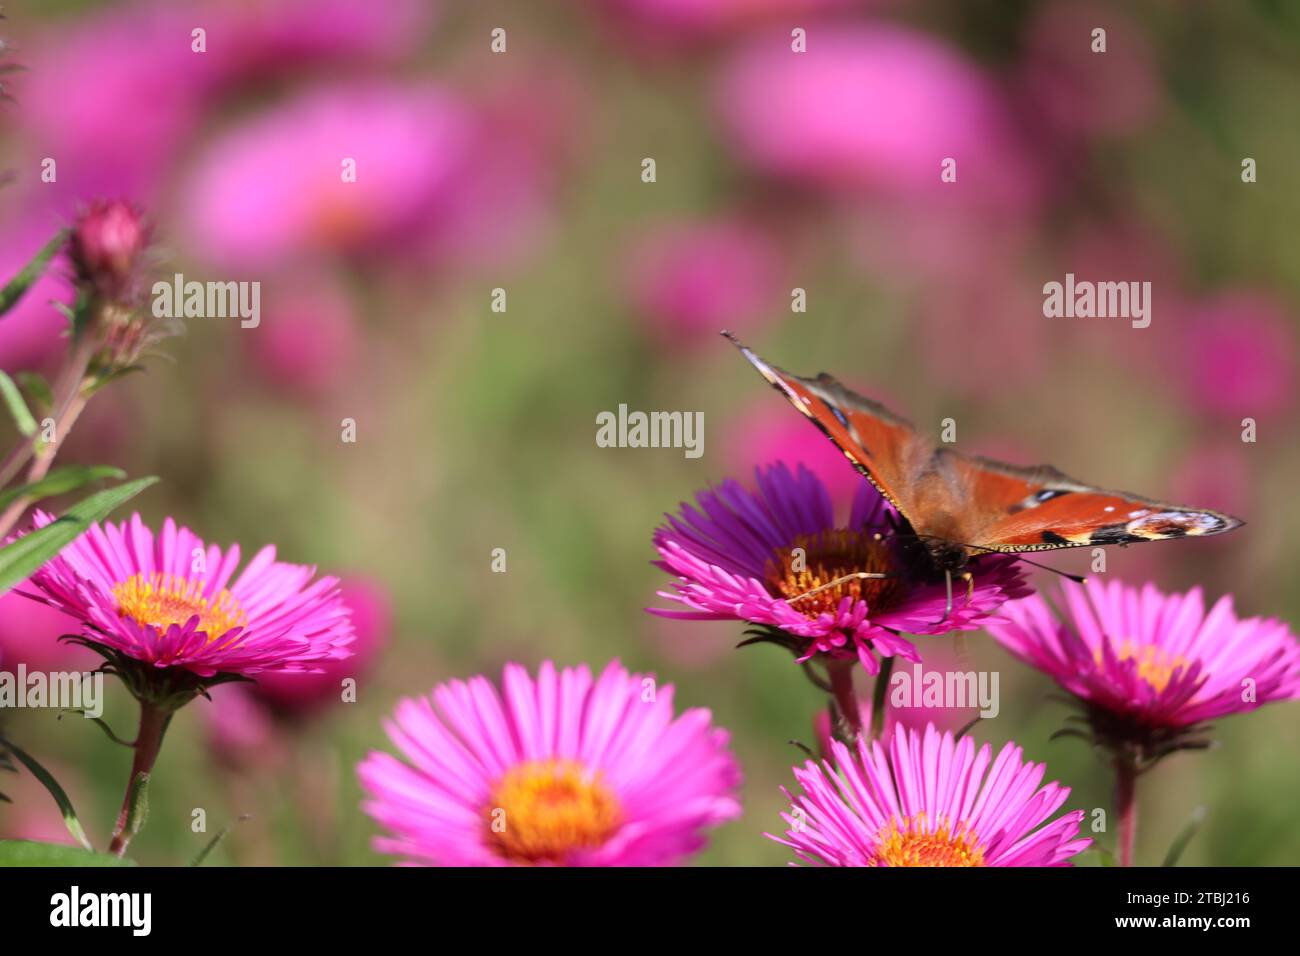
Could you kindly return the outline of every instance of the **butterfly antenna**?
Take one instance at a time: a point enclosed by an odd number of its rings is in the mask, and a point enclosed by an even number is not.
[[[993,548],[971,544],[954,542],[962,547],[993,554],[1009,554],[1017,560],[1037,568],[1048,571],[1069,579],[1077,583],[1082,584],[1086,582],[1086,577],[1036,562],[1013,552],[1006,552]],[[938,538],[940,536],[917,534],[917,538]]]
[[[1085,576],[1068,572],[1021,557],[1016,555],[1017,560],[1037,568],[1049,571],[1076,583],[1083,584],[1087,580]]]

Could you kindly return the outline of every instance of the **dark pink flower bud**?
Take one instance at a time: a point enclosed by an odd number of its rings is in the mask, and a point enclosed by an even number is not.
[[[74,226],[70,241],[70,254],[79,278],[92,283],[99,292],[111,296],[119,294],[128,286],[136,263],[148,242],[148,229],[138,208],[128,202],[97,200],[80,214]]]

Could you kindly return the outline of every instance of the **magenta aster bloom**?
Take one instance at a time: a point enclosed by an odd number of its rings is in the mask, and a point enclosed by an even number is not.
[[[236,577],[241,552],[237,544],[224,551],[167,518],[157,536],[137,515],[122,524],[95,525],[29,578],[28,585],[40,594],[27,594],[81,621],[85,643],[160,669],[180,669],[206,679],[219,674],[251,675],[266,670],[313,671],[329,660],[351,655],[352,630],[347,610],[338,595],[338,580],[328,576],[312,581],[316,568],[278,562],[274,546],[263,547]],[[37,511],[35,527],[45,527],[55,517]]]
[[[1119,582],[1092,582],[1085,585],[1062,582],[1066,614],[1059,618],[1040,595],[1006,605],[1001,620],[990,625],[989,632],[1014,655],[1047,674],[1084,704],[1095,734],[1102,743],[1140,745],[1146,759],[1159,756],[1177,742],[1180,733],[1196,730],[1203,722],[1255,708],[1268,701],[1300,697],[1300,643],[1283,622],[1273,619],[1238,619],[1227,595],[1206,612],[1199,587],[1184,594],[1165,595],[1150,584],[1139,589]]]
[[[403,857],[407,863],[460,866],[533,865],[604,866],[651,866],[675,864],[704,845],[702,830],[738,816],[739,769],[727,748],[728,732],[712,726],[709,710],[690,709],[673,719],[672,686],[655,687],[652,681],[613,662],[595,680],[586,666],[559,670],[545,661],[534,681],[520,664],[505,665],[501,693],[483,676],[439,685],[428,698],[402,700],[385,730],[409,763],[383,752],[372,752],[357,770],[370,798],[362,807],[394,835],[376,839],[376,849]]]
[[[807,864],[830,866],[1062,866],[1092,843],[1077,835],[1085,811],[1075,810],[1047,823],[1071,792],[1056,781],[1041,787],[1045,766],[1022,761],[1022,749],[1008,742],[994,759],[988,743],[977,749],[969,737],[958,740],[929,726],[922,732],[897,727],[888,751],[878,743],[859,739],[856,756],[840,741],[833,742],[833,761],[809,762],[793,771],[803,791],[797,798],[782,788],[792,802],[792,812],[781,814],[789,826],[784,838],[767,835],[788,846]]]
[[[946,583],[920,580],[905,572],[890,505],[865,479],[858,486],[847,525],[836,524],[830,496],[820,479],[800,464],[795,475],[783,462],[756,470],[758,493],[749,492],[733,479],[697,495],[698,509],[686,504],[653,537],[662,559],[655,565],[679,577],[672,592],[660,591],[660,596],[683,603],[689,610],[650,609],[652,614],[681,619],[738,619],[792,634],[799,662],[820,653],[839,660],[857,658],[871,675],[880,671],[876,655],[921,661],[915,646],[896,632],[930,635],[982,627],[988,615],[1010,598],[1030,593],[1014,559],[998,555],[976,558],[969,567],[974,579],[974,591],[957,590],[948,614]],[[889,573],[891,578],[849,580],[809,595],[812,590],[856,572]]]

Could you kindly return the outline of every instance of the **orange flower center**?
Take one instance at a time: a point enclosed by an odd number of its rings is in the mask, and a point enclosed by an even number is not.
[[[247,616],[237,600],[225,588],[209,599],[203,596],[204,582],[190,580],[184,577],[155,572],[147,579],[140,573],[112,587],[112,593],[117,602],[119,615],[164,630],[173,624],[182,626],[195,615],[199,618],[198,630],[206,633],[209,640],[215,640],[233,628],[247,626]]]
[[[873,611],[885,610],[897,603],[902,591],[898,577],[886,578],[849,577],[861,573],[898,573],[891,552],[878,534],[841,529],[799,536],[789,548],[778,549],[768,563],[765,574],[767,582],[797,610],[814,619],[822,612],[833,612],[845,596],[867,601]]]
[[[1158,692],[1163,692],[1172,678],[1175,672],[1190,665],[1189,661],[1180,655],[1172,655],[1164,648],[1154,645],[1139,646],[1131,640],[1125,640],[1120,644],[1117,655],[1119,661],[1137,660],[1137,675]],[[1100,649],[1094,656],[1099,666],[1102,660]]]
[[[942,818],[937,829],[930,829],[926,822],[926,815],[922,813],[907,819],[900,828],[897,818],[892,818],[888,826],[882,831],[872,864],[879,866],[904,867],[977,867],[985,865],[983,854],[976,838],[963,823],[953,828]]]
[[[500,856],[516,864],[529,865],[540,863],[564,865],[571,851],[599,847],[616,831],[622,822],[622,811],[617,799],[600,778],[576,762],[568,760],[528,761],[510,769],[497,783],[484,810],[489,843]]]

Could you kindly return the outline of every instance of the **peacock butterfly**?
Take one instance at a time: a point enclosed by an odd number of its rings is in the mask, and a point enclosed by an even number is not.
[[[912,539],[921,569],[935,576],[968,578],[967,565],[976,555],[993,552],[1011,554],[1087,546],[1124,545],[1140,542],[1220,534],[1243,525],[1239,519],[1218,512],[1169,504],[1129,493],[1101,489],[1070,478],[1052,466],[1023,467],[960,453],[928,441],[907,421],[876,402],[857,394],[823,372],[814,379],[791,375],[765,362],[728,332],[723,332],[753,366],[844,453],[853,466],[891,503],[901,519],[900,537]]]

